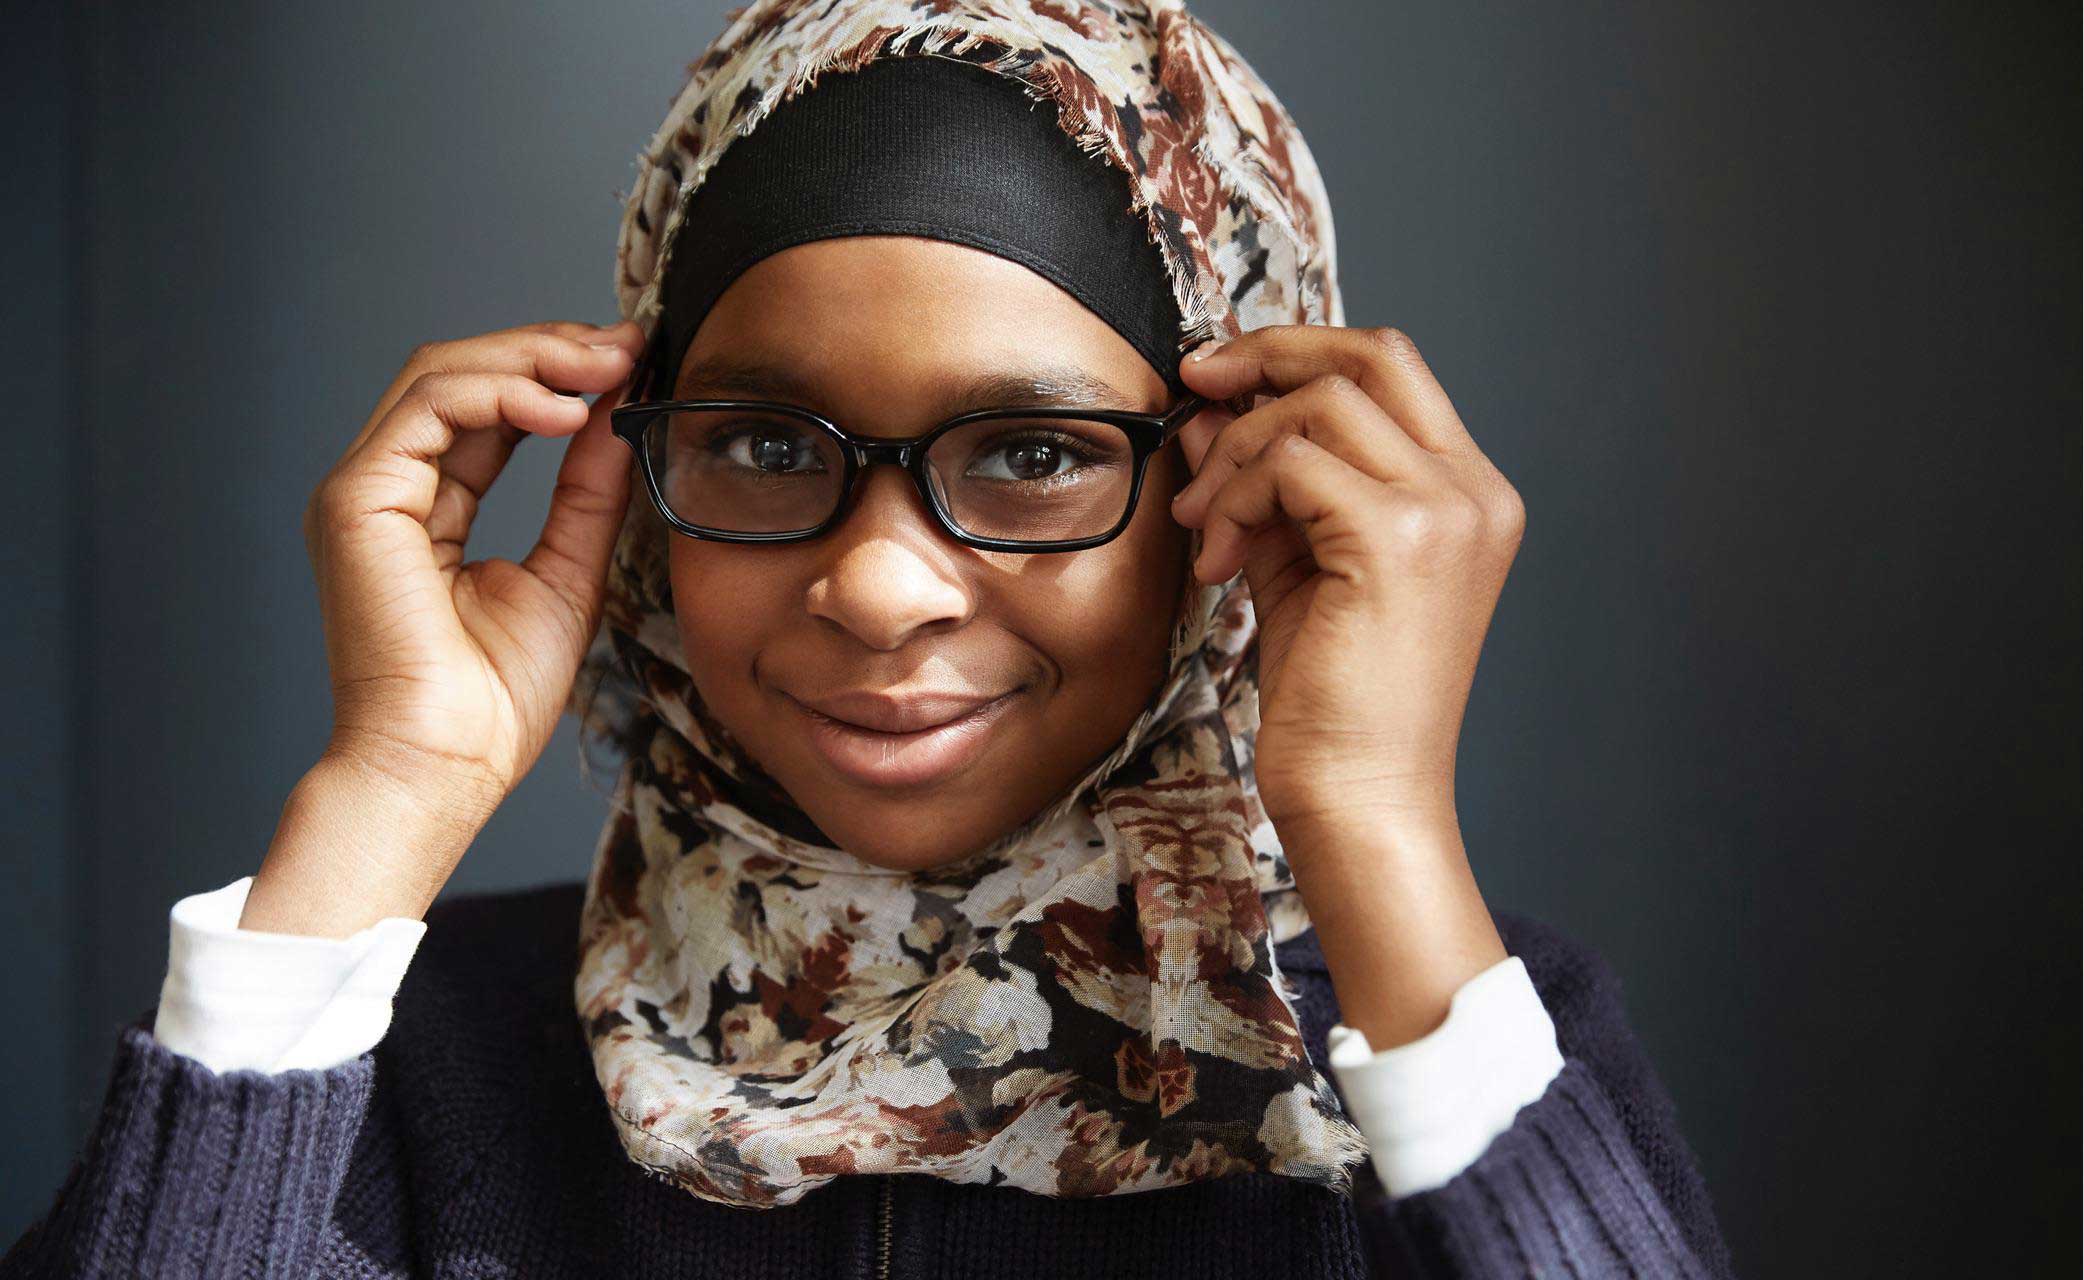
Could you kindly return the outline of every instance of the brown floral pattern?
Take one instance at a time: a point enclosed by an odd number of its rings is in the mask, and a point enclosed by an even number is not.
[[[635,730],[588,880],[575,996],[605,1098],[631,1158],[699,1197],[753,1208],[786,1204],[847,1173],[913,1172],[1058,1196],[1110,1196],[1259,1171],[1345,1188],[1366,1147],[1304,1046],[1272,946],[1310,927],[1251,773],[1258,712],[1254,619],[1243,581],[1186,590],[1173,620],[1170,678],[1114,751],[1019,829],[952,865],[912,874],[877,869],[835,847],[698,701],[681,653],[666,568],[667,532],[648,503],[632,501],[611,568],[606,616],[578,688],[622,681]],[[1090,154],[1129,173],[1137,215],[1164,256],[1183,318],[1180,347],[1273,323],[1342,323],[1328,202],[1306,144],[1277,100],[1231,47],[1174,1],[888,0],[842,3],[777,0],[744,7],[700,57],[638,164],[619,235],[616,286],[623,315],[656,329],[660,283],[683,203],[727,145],[817,78],[897,55],[962,58],[1014,79]],[[598,704],[575,693],[573,707],[595,729]]]

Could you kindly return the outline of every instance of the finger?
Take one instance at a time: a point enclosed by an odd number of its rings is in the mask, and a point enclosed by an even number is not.
[[[445,573],[459,569],[464,560],[467,537],[486,493],[510,460],[515,447],[531,433],[503,421],[483,430],[463,432],[439,461],[440,480],[426,525],[438,562]]]
[[[414,349],[371,415],[371,421],[381,418],[418,376],[430,373],[463,372],[507,372],[527,375],[557,390],[598,391],[610,384],[599,380],[605,371],[611,381],[625,371],[641,349],[643,339],[634,322],[624,321],[605,327],[574,322],[552,321],[514,327],[459,339],[424,343]]]
[[[390,512],[424,525],[430,519],[441,479],[440,462],[463,434],[507,425],[524,432],[560,436],[580,431],[588,415],[583,397],[552,392],[534,379],[511,373],[435,373],[420,377],[362,444],[344,458],[325,486],[350,519]]]
[[[628,500],[633,459],[629,446],[612,432],[611,412],[628,390],[627,383],[596,400],[584,426],[568,443],[542,534],[522,565],[557,591],[588,626],[580,642],[588,640]]]
[[[1440,460],[1420,446],[1356,384],[1339,373],[1328,373],[1311,380],[1299,390],[1273,399],[1222,427],[1200,461],[1193,479],[1175,498],[1172,512],[1186,525],[1194,527],[1209,496],[1281,434],[1300,434],[1318,443],[1379,481],[1415,476],[1440,467]]]
[[[1355,382],[1423,447],[1436,453],[1455,454],[1476,451],[1476,445],[1452,403],[1409,336],[1397,329],[1312,325],[1276,325],[1244,332],[1199,358],[1180,362],[1181,377],[1196,393],[1221,398],[1256,390],[1289,391],[1327,373],[1338,373]]]
[[[1351,577],[1364,560],[1364,532],[1359,523],[1383,485],[1305,436],[1282,435],[1267,450],[1234,475],[1210,501],[1194,572],[1197,579],[1211,584],[1226,581],[1243,567],[1247,541],[1258,528],[1283,517],[1293,521],[1302,533],[1321,572]]]
[[[444,570],[459,567],[463,561],[464,539],[485,494],[510,460],[513,450],[530,434],[503,423],[483,432],[469,432],[458,438],[441,460],[442,483],[427,525]],[[594,326],[555,321],[503,332],[511,334],[527,331],[549,333],[583,342],[591,349],[631,350],[628,340],[637,331],[629,321],[602,331]],[[603,344],[599,337],[611,334],[613,341]]]
[[[1242,415],[1222,402],[1215,402],[1195,414],[1180,430],[1176,436],[1187,464],[1190,475],[1197,472],[1210,445],[1223,428]]]
[[[350,452],[362,443],[419,377],[435,373],[519,373],[558,391],[599,392],[615,384],[631,367],[643,343],[636,325],[628,320],[606,327],[552,320],[453,340],[432,342],[416,347],[381,397],[362,429],[348,446]]]
[[[504,423],[544,434],[568,435],[582,428],[587,410],[583,398],[562,396],[523,376],[506,374],[435,374],[419,379],[362,445],[339,464],[320,485],[307,512],[307,539],[323,591],[350,599],[398,601],[401,591],[410,591],[419,567],[440,570],[426,527],[440,483],[439,460],[459,434]],[[335,542],[353,540],[353,554],[335,554]]]

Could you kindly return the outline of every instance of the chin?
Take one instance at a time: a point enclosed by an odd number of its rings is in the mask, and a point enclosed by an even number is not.
[[[890,870],[919,871],[956,862],[990,843],[1001,831],[978,831],[974,825],[937,812],[935,806],[897,799],[828,818],[816,813],[810,815],[837,846],[871,865]]]

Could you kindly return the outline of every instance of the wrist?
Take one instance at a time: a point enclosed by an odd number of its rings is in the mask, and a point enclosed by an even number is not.
[[[1371,839],[1377,832],[1419,829],[1439,832],[1451,829],[1459,834],[1453,774],[1404,775],[1393,778],[1379,773],[1351,780],[1334,780],[1328,771],[1319,771],[1312,786],[1283,789],[1277,800],[1269,800],[1264,780],[1259,787],[1262,806],[1278,830],[1296,829],[1323,833],[1336,840],[1355,834]]]
[[[1361,1031],[1376,1050],[1411,1043],[1436,1029],[1445,1018],[1456,989],[1508,955],[1477,886],[1450,805],[1444,815],[1435,804],[1398,804],[1291,818],[1276,828],[1332,977],[1343,1023]]]
[[[342,938],[388,917],[421,918],[494,808],[478,790],[429,782],[417,788],[354,754],[329,751],[297,782],[284,806],[278,828],[251,886],[239,928]]]

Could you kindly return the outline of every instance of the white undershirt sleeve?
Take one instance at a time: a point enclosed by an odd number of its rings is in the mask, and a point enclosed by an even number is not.
[[[1467,980],[1453,995],[1442,1025],[1412,1043],[1374,1052],[1362,1032],[1339,1023],[1328,1035],[1329,1060],[1351,1116],[1369,1141],[1372,1164],[1389,1195],[1402,1196],[1443,1186],[1474,1162],[1497,1136],[1510,1128],[1520,1108],[1538,1099],[1563,1067],[1552,1021],[1519,956],[1510,956]]]
[[[237,924],[253,880],[248,875],[218,890],[182,898],[170,911],[169,960],[152,1031],[156,1041],[221,1073],[242,1068],[274,1073],[295,1068],[323,1069],[352,1060],[375,1045],[389,1028],[394,996],[427,926],[424,921],[392,916],[341,939],[242,929]]]
[[[427,927],[423,921],[391,916],[343,940],[238,928],[251,876],[217,890],[181,899],[170,913],[169,961],[153,1032],[159,1042],[220,1072],[241,1069],[275,1071],[336,1066],[372,1048],[388,1029],[395,993]],[[1538,1098],[1562,1066],[1553,1026],[1519,957],[1508,957],[1458,988],[1442,1026],[1413,1043],[1373,1052],[1359,1030],[1339,1024],[1329,1032],[1330,1063],[1350,1111],[1368,1140],[1377,1174],[1392,1196],[1443,1186],[1476,1159],[1524,1106]]]

